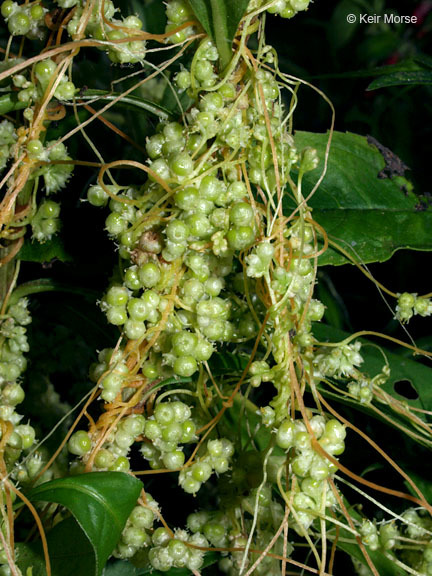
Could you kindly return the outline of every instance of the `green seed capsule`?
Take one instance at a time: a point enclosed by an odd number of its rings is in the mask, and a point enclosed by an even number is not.
[[[30,14],[32,19],[37,21],[42,19],[44,15],[44,11],[42,6],[40,4],[36,4],[32,6],[30,10]]]
[[[34,69],[36,77],[44,87],[48,83],[55,71],[56,67],[55,63],[51,60],[48,59],[37,63]]]
[[[146,288],[152,288],[157,285],[161,277],[161,273],[159,268],[156,264],[152,262],[148,262],[139,268],[138,273],[139,278],[142,285]]]
[[[198,339],[196,335],[191,332],[183,331],[175,334],[172,338],[172,345],[174,354],[178,356],[182,356],[193,355]]]
[[[4,18],[7,18],[11,16],[17,5],[16,3],[11,0],[5,0],[1,5],[1,13]]]
[[[185,152],[174,155],[170,160],[170,168],[176,175],[181,176],[187,176],[192,172],[193,168],[193,162],[190,156]]]
[[[148,315],[148,307],[144,300],[140,298],[131,298],[127,304],[127,308],[130,318],[135,321],[141,322],[147,319]]]
[[[176,243],[180,243],[186,241],[190,233],[188,226],[184,221],[178,220],[174,220],[169,223],[166,228],[166,235],[169,240]]]
[[[68,444],[68,448],[69,452],[73,454],[78,456],[82,456],[88,452],[91,448],[91,441],[88,433],[82,430],[73,434],[69,440]]]
[[[182,425],[182,432],[181,443],[185,444],[190,442],[194,440],[195,438],[196,427],[195,423],[191,420],[186,420]]]
[[[125,306],[128,302],[129,297],[129,293],[127,289],[121,286],[112,286],[108,291],[106,295],[106,299],[107,303],[111,306]]]
[[[177,422],[173,422],[164,428],[162,433],[162,437],[165,442],[176,444],[180,441],[183,433],[183,429],[181,424]]]
[[[140,414],[132,414],[122,421],[120,424],[121,429],[127,433],[135,438],[143,434],[145,427],[145,418]]]
[[[154,521],[154,513],[148,508],[141,506],[136,506],[133,510],[129,518],[134,527],[142,529],[151,529],[153,525]]]
[[[162,459],[164,466],[169,470],[173,470],[181,468],[183,466],[185,459],[184,453],[180,450],[174,450],[176,451],[168,452],[164,453]]]
[[[146,326],[144,322],[132,319],[130,319],[125,322],[124,331],[128,339],[135,340],[141,339],[145,335],[146,331]]]
[[[190,377],[195,373],[198,368],[196,360],[193,356],[185,355],[175,360],[173,367],[175,374],[182,377]]]
[[[30,30],[31,25],[30,18],[24,12],[18,11],[11,15],[8,21],[8,26],[9,32],[13,35],[23,35],[27,34]]]
[[[172,403],[167,402],[163,402],[156,405],[154,412],[154,415],[157,422],[162,426],[166,426],[170,424],[174,421],[175,416],[174,409],[171,404]]]
[[[127,458],[123,456],[119,456],[109,468],[110,471],[121,472],[126,472],[129,470],[130,466],[129,462]]]
[[[249,203],[241,202],[233,205],[230,210],[229,215],[230,221],[234,226],[238,227],[242,227],[249,226],[253,222],[254,216],[254,212],[252,207]]]
[[[122,325],[127,321],[127,317],[126,308],[123,306],[113,306],[106,311],[108,322],[114,325],[118,326]]]
[[[106,449],[103,449],[99,450],[94,459],[94,463],[96,467],[100,469],[104,468],[108,468],[113,465],[113,464],[115,460],[115,456],[110,452]]]
[[[249,226],[243,226],[231,229],[227,234],[227,239],[229,244],[232,249],[237,250],[243,250],[249,246],[253,243],[255,239],[255,235],[253,229]]]
[[[185,210],[190,210],[195,204],[198,199],[199,195],[198,190],[193,187],[188,187],[175,193],[174,198],[176,204],[180,209]]]
[[[201,487],[201,483],[193,478],[189,476],[190,477],[186,477],[182,482],[181,480],[181,486],[186,493],[190,494],[194,494],[198,492]]]

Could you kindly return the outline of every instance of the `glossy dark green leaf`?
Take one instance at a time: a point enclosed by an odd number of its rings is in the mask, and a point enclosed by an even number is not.
[[[192,8],[197,19],[208,35],[213,38],[213,32],[211,24],[211,11],[210,0],[190,0],[190,4]]]
[[[382,76],[372,81],[366,89],[369,91],[392,86],[399,86],[406,85],[410,86],[423,85],[432,85],[432,71],[428,70],[422,70],[418,71],[411,71],[394,73]]]
[[[337,73],[315,75],[311,78],[317,79],[330,78],[334,79],[339,78],[366,78],[389,75],[394,73],[418,71],[422,71],[427,64],[424,60],[425,56],[424,55],[418,56],[418,55],[414,58],[407,58],[394,64],[366,68]]]
[[[419,51],[415,54],[414,59],[417,63],[418,62],[428,68],[432,68],[432,57]]]
[[[64,262],[68,262],[72,260],[71,256],[67,252],[63,243],[60,237],[54,236],[52,239],[42,244],[36,241],[34,242],[27,240],[25,242],[19,253],[19,259],[23,261],[42,263],[48,263],[55,259]]]
[[[369,144],[366,137],[348,133],[335,132],[333,136],[326,176],[309,203],[313,210],[312,215],[325,230],[330,238],[348,252],[356,261],[366,263],[388,260],[396,250],[407,248],[418,250],[432,250],[432,212],[430,208],[418,212],[419,200],[415,194],[406,190],[407,181],[402,178],[381,177],[382,170],[386,168],[386,162],[383,156],[374,145]],[[309,146],[317,149],[320,159],[320,167],[304,175],[302,192],[306,198],[321,174],[329,134],[316,134],[304,132],[296,132],[295,141],[299,150]],[[319,265],[341,265],[349,261],[343,254],[331,247],[319,259]],[[286,211],[293,207],[287,201]]]
[[[145,3],[139,0],[128,0],[128,6],[130,13],[138,15],[143,23],[143,28],[141,28],[154,34],[159,34],[164,33],[166,23],[165,4],[159,0],[147,0]]]
[[[88,539],[74,518],[68,518],[55,526],[47,535],[47,540],[52,576],[62,576],[91,575],[95,574],[95,556],[94,551]],[[18,564],[24,575],[32,567],[32,576],[46,576],[45,560],[40,542],[29,544],[18,544],[17,549]]]
[[[228,38],[231,43],[237,31],[240,22],[247,9],[250,0],[236,0],[234,3],[230,0],[224,0],[225,7],[225,11],[227,24]]]
[[[119,472],[98,472],[69,477],[55,480],[42,484],[31,491],[28,497],[33,501],[55,502],[68,508],[75,518],[90,542],[93,549],[95,560],[95,569],[90,572],[80,572],[80,576],[87,576],[99,575],[117,543],[126,522],[139,496],[143,484],[132,476]]]

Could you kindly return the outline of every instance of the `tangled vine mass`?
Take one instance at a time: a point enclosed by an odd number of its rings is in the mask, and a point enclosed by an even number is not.
[[[266,41],[264,24],[269,13],[285,18],[288,28],[296,23],[290,19],[309,8],[309,0],[252,0],[239,21],[228,56],[217,32],[211,35],[195,10],[198,2],[167,0],[165,33],[146,30],[136,13],[122,13],[111,0],[57,0],[51,3],[3,1],[0,11],[9,37],[0,65],[1,97],[0,164],[3,193],[0,209],[1,240],[0,395],[0,552],[0,575],[51,574],[49,555],[44,547],[43,569],[22,562],[25,555],[17,541],[22,514],[34,490],[48,482],[106,473],[125,474],[141,479],[139,498],[134,501],[112,553],[111,566],[119,559],[156,573],[185,568],[185,573],[242,575],[331,574],[341,541],[352,561],[352,573],[380,575],[377,558],[394,561],[400,574],[432,575],[432,508],[410,478],[387,456],[414,492],[406,495],[404,510],[376,519],[352,507],[355,494],[375,488],[343,465],[343,453],[356,433],[380,448],[334,408],[325,391],[334,389],[361,408],[384,404],[416,428],[417,434],[430,443],[430,430],[418,413],[382,390],[392,371],[384,354],[379,371],[365,372],[362,341],[354,335],[340,342],[320,342],[313,331],[326,309],[316,295],[318,257],[328,249],[327,232],[316,222],[302,188],[303,177],[326,162],[313,147],[298,148],[293,135],[295,110],[302,81],[279,70],[277,51]],[[49,245],[61,230],[63,189],[73,184],[74,166],[88,165],[94,173],[85,192],[88,203],[104,213],[106,233],[119,260],[98,305],[118,334],[111,347],[97,350],[97,360],[89,368],[88,393],[57,452],[48,451],[32,425],[19,411],[32,376],[26,376],[31,293],[18,283],[20,251],[25,243]],[[107,163],[92,145],[99,162],[70,157],[68,141],[137,89],[147,87],[155,102],[147,110],[159,119],[140,145],[140,159],[114,158]],[[74,83],[74,72],[89,51],[102,51],[104,66],[123,66],[134,82],[124,93],[104,96]],[[163,516],[173,500],[152,497],[147,484],[161,475],[168,476],[176,499],[188,498],[189,513],[177,526]],[[430,298],[402,292],[396,295],[395,316],[400,322],[432,314]],[[70,515],[67,509],[34,501],[32,514],[41,519],[29,540],[37,540]],[[182,112],[170,116],[158,105],[157,90],[168,82]],[[75,117],[75,127],[59,138],[50,139],[50,128]],[[145,66],[148,55],[158,50],[170,59],[149,69]],[[83,121],[78,111],[100,102],[103,106]],[[349,501],[343,490],[350,484]]]

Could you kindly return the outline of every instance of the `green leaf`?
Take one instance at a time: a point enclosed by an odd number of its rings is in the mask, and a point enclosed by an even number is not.
[[[209,0],[190,0],[189,2],[193,10],[195,15],[199,22],[206,32],[210,37],[214,38],[211,22],[211,8]]]
[[[359,69],[359,70],[335,73],[315,75],[310,77],[312,79],[323,79],[327,78],[331,79],[356,78],[367,78],[377,76],[383,76],[395,73],[406,72],[422,71],[427,64],[424,60],[424,55],[413,58],[407,58],[395,64]],[[419,67],[419,63],[424,65]]]
[[[25,108],[28,106],[28,102],[22,102],[17,99],[17,93],[11,93],[7,93],[0,96],[0,115],[11,113],[9,112],[20,110]]]
[[[37,501],[55,502],[64,506],[70,510],[91,544],[95,559],[95,567],[91,570],[87,566],[86,571],[79,570],[80,576],[87,576],[99,575],[117,543],[128,518],[139,496],[143,484],[132,476],[119,472],[98,472],[58,479],[42,484],[31,491],[29,495],[30,500]],[[55,549],[54,554],[59,554]]]
[[[111,562],[107,564],[103,572],[103,576],[137,576],[143,572],[131,563],[127,561],[116,560],[118,561]]]
[[[418,62],[428,68],[432,68],[432,57],[426,54],[419,52],[417,52],[414,57],[414,61]]]
[[[236,0],[234,3],[230,0],[224,0],[223,4],[225,5],[225,10],[227,26],[228,38],[227,38],[231,43],[234,38],[238,28],[240,22],[247,9],[250,0]]]
[[[228,65],[231,59],[232,49],[232,42],[234,38],[241,20],[249,4],[249,0],[237,0],[233,2],[229,0],[190,0],[191,6],[198,20],[206,32],[215,42],[218,49],[221,60],[221,64],[223,69]]]
[[[432,504],[432,484],[429,476],[427,477],[421,476],[417,473],[410,470],[409,475],[424,496],[426,500],[429,504]],[[407,489],[413,496],[417,497],[418,494],[413,488],[409,482],[405,481],[404,483]]]
[[[51,240],[41,244],[37,241],[33,242],[29,240],[25,240],[24,244],[19,253],[19,259],[23,261],[42,263],[46,263],[56,259],[62,262],[70,262],[72,258],[65,248],[63,242],[60,237],[54,236]]]
[[[98,294],[96,291],[92,291],[86,288],[74,286],[70,284],[62,283],[49,278],[39,278],[41,279],[34,280],[21,284],[16,288],[11,296],[10,301],[11,304],[18,301],[21,298],[34,294],[50,292],[62,292],[72,294],[77,294],[89,299],[93,302],[97,300]]]
[[[370,83],[366,90],[369,91],[392,86],[397,86],[406,85],[410,86],[423,85],[432,85],[432,71],[421,70],[421,71],[402,72],[385,75],[376,79]]]
[[[74,518],[68,518],[55,526],[47,535],[47,541],[51,566],[52,576],[62,576],[91,575],[95,574],[95,555],[92,547],[88,539]],[[32,568],[32,576],[46,576],[45,562],[41,542],[27,544],[17,544],[18,564],[24,575],[28,568]]]
[[[367,551],[371,560],[380,576],[405,576],[406,572],[389,559],[379,550],[373,551],[368,548]],[[339,540],[337,546],[340,549],[346,552],[350,556],[355,558],[361,562],[366,568],[369,568],[361,550],[357,544],[352,544],[345,542]],[[352,537],[352,535],[342,529],[341,534],[345,537]]]
[[[220,376],[232,373],[241,374],[246,367],[249,359],[246,355],[238,354],[233,354],[229,352],[221,352],[213,354],[209,362],[209,365],[213,375]]]
[[[391,179],[380,173],[385,169],[391,169],[391,165],[387,165],[382,153],[364,137],[350,133],[335,132],[333,136],[326,176],[308,204],[313,208],[312,216],[323,227],[330,238],[344,249],[357,261],[365,263],[382,262],[390,258],[396,250],[407,248],[417,250],[432,250],[432,213],[429,209],[418,212],[419,198],[407,190],[411,185],[400,176]],[[328,134],[316,134],[298,131],[295,136],[295,142],[299,150],[309,146],[317,149],[320,159],[319,167],[303,176],[302,196],[307,197],[316,183],[322,171]],[[319,265],[341,265],[349,261],[342,253],[331,247],[319,259]],[[290,211],[294,205],[287,201],[285,208]]]

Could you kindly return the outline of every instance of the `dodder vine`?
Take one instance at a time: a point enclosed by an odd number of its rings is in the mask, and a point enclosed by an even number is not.
[[[8,0],[0,7],[10,33],[1,75],[14,98],[9,111],[23,110],[0,124],[0,159],[7,190],[1,205],[3,306],[0,331],[2,520],[1,524],[2,574],[23,574],[14,538],[14,495],[53,476],[105,471],[143,477],[143,489],[111,555],[137,565],[165,572],[178,567],[199,575],[211,551],[218,552],[208,567],[230,575],[285,574],[292,568],[322,575],[332,574],[338,542],[348,542],[361,552],[362,562],[352,554],[357,572],[377,574],[375,551],[411,574],[432,574],[430,507],[417,487],[415,496],[397,492],[418,506],[381,525],[350,510],[337,477],[338,469],[361,483],[362,479],[340,464],[349,425],[324,399],[326,387],[344,386],[344,395],[367,407],[376,401],[391,372],[385,359],[378,374],[364,374],[361,341],[356,339],[330,345],[316,341],[312,324],[322,320],[326,307],[314,296],[319,256],[327,249],[327,234],[316,222],[302,190],[303,176],[318,167],[318,154],[313,148],[298,149],[293,138],[293,120],[300,80],[280,72],[277,52],[265,41],[265,10],[289,18],[308,7],[308,0],[252,1],[239,26],[227,63],[220,37],[209,38],[196,19],[198,2],[168,1],[166,34],[143,33],[141,20],[135,14],[120,18],[113,2],[58,1],[59,16],[38,3],[20,5]],[[124,159],[101,162],[97,182],[88,188],[88,202],[106,211],[105,228],[118,251],[119,263],[99,304],[109,323],[119,328],[119,340],[100,352],[89,373],[95,387],[81,414],[65,439],[70,456],[70,469],[52,468],[56,457],[38,451],[33,428],[14,411],[25,397],[21,379],[28,347],[24,328],[30,321],[26,298],[13,299],[20,249],[29,224],[34,242],[49,242],[61,227],[60,204],[44,197],[59,192],[72,176],[73,162],[63,141],[45,141],[47,127],[84,103],[72,79],[72,63],[81,61],[79,52],[94,47],[105,51],[114,64],[143,64],[150,40],[183,46],[171,62],[189,53],[174,76],[176,99],[186,96],[190,102],[180,118],[161,121],[145,143],[146,156],[141,161]],[[164,519],[165,501],[156,501],[145,488],[148,476],[168,473],[174,484],[197,500],[184,525],[172,525]],[[402,293],[397,302],[396,317],[405,322],[414,314],[430,315],[430,299]],[[24,61],[26,43],[20,41],[18,57],[10,52],[19,37],[47,39],[47,53]],[[426,436],[429,431],[420,418],[405,410],[405,416]],[[409,542],[411,553],[400,552],[398,542]],[[223,357],[240,359],[238,364],[223,366]],[[363,481],[367,486],[397,495],[395,491]],[[211,2],[215,26],[220,14]],[[302,553],[304,545],[310,550],[312,561]],[[139,175],[143,185],[129,185]]]

